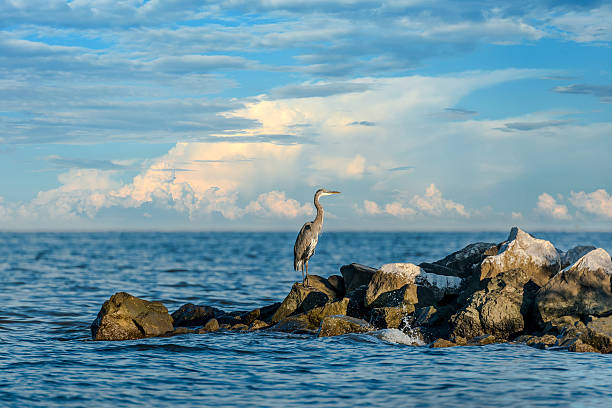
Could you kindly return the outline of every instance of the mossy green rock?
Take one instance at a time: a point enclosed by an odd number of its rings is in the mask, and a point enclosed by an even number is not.
[[[109,300],[105,302],[91,326],[92,340],[127,340],[158,336],[174,330],[172,318],[169,314],[167,308],[160,302],[152,302],[141,299],[124,292],[120,292],[113,295]]]
[[[302,283],[295,283],[290,292],[278,308],[270,320],[274,325],[290,315],[306,312],[316,307],[322,306],[337,298],[337,293],[327,280],[315,275],[309,275],[309,286],[303,286]]]
[[[370,322],[378,328],[399,328],[406,316],[415,311],[414,305],[409,304],[395,307],[385,307],[372,309]]]
[[[351,333],[365,333],[376,329],[364,320],[346,316],[330,316],[323,319],[318,333],[318,337],[325,337],[334,336]]]
[[[345,298],[335,302],[331,302],[322,306],[314,308],[306,312],[288,317],[282,320],[272,328],[273,330],[287,332],[315,332],[319,327],[323,319],[329,316],[338,315],[346,315],[349,302],[349,298]]]

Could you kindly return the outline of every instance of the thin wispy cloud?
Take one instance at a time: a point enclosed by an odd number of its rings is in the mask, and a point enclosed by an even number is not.
[[[128,168],[127,166],[108,160],[73,158],[69,158],[56,155],[46,156],[46,160],[55,166],[62,168],[96,169],[101,170],[124,170]]]
[[[559,86],[552,89],[554,92],[566,94],[592,95],[600,98],[600,101],[604,103],[612,103],[612,86],[605,85],[583,84],[572,84],[574,85],[563,86]]]
[[[376,124],[375,122],[365,121],[353,121],[353,122],[346,124],[349,126],[364,126],[369,127],[376,126]]]
[[[510,122],[505,124],[501,130],[508,131],[529,131],[543,129],[553,127],[559,127],[564,126],[573,122],[570,120],[548,120],[546,121],[520,122]]]

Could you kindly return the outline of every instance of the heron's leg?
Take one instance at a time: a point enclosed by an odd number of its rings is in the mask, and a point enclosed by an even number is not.
[[[306,273],[306,277],[305,279],[306,285],[304,286],[309,286],[308,277],[308,261],[306,261],[305,264]]]
[[[301,269],[300,267],[302,274],[303,282],[303,286],[305,281],[304,274],[304,268],[302,263]]]

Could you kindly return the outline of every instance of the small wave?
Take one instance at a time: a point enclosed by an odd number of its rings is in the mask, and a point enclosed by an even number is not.
[[[107,347],[101,350],[108,352],[120,352],[133,350],[138,351],[152,351],[171,352],[178,353],[201,352],[209,350],[209,347],[205,346],[189,346],[174,344],[163,344],[134,343],[130,344],[123,344],[119,346],[115,346]]]
[[[392,343],[400,344],[418,346],[422,346],[426,344],[420,339],[406,334],[400,330],[396,329],[383,329],[379,330],[367,333],[367,334],[375,337],[381,340]]]

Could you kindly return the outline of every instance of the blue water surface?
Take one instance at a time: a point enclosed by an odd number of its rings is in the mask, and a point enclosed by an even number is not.
[[[186,302],[211,305],[226,310],[245,310],[282,300],[295,280],[302,276],[292,270],[292,250],[296,233],[0,233],[0,407],[58,407],[207,406],[224,407],[247,406],[342,406],[443,407],[472,406],[612,407],[612,355],[545,351],[514,344],[434,349],[410,345],[397,331],[382,335],[362,334],[319,339],[306,336],[262,331],[249,333],[221,332],[119,342],[91,342],[89,327],[104,301],[119,290],[150,300],[161,300],[171,312]],[[316,253],[310,264],[310,273],[326,276],[339,273],[340,265],[356,262],[376,267],[389,262],[432,262],[475,241],[501,242],[508,233],[337,233],[322,234]],[[564,251],[578,244],[596,245],[612,253],[612,233],[535,233]]]

